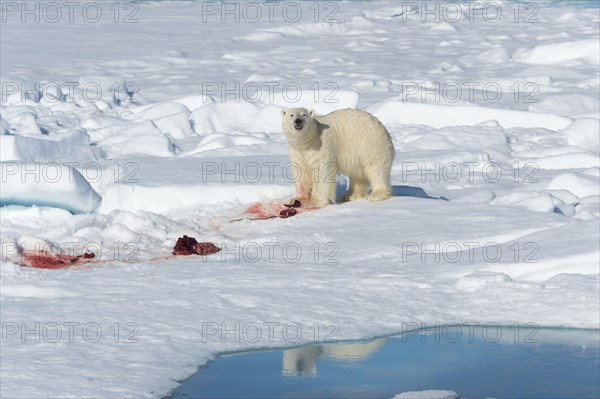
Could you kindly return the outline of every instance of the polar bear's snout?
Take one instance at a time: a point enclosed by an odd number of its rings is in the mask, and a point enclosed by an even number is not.
[[[304,120],[300,118],[296,118],[294,122],[294,128],[297,130],[302,130],[304,124]]]

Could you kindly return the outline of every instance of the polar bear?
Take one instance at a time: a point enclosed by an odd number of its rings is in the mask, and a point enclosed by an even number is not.
[[[314,207],[336,203],[336,175],[341,174],[349,177],[350,183],[348,192],[340,201],[356,200],[363,198],[373,201],[388,199],[392,195],[390,177],[395,151],[389,133],[379,120],[367,112],[356,109],[346,109],[338,110],[323,116],[316,116],[313,110],[309,111],[304,108],[294,108],[281,111],[282,121],[282,129],[288,142],[289,156],[296,173],[296,195],[291,201],[299,200],[303,206]]]

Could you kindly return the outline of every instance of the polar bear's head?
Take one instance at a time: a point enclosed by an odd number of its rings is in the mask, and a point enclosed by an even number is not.
[[[310,110],[310,111],[305,108],[293,108],[281,111],[282,121],[282,127],[283,131],[287,134],[300,133],[305,132],[311,126],[313,122],[314,110]]]

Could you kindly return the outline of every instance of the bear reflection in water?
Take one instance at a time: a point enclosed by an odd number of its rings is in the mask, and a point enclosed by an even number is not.
[[[345,343],[321,345],[315,345],[285,350],[283,353],[283,363],[282,374],[285,376],[317,376],[316,360],[321,357],[333,359],[342,362],[351,362],[365,359],[377,352],[382,347],[385,342],[385,338],[381,338],[365,343]]]

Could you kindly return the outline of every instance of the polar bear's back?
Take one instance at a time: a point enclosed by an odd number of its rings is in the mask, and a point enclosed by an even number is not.
[[[389,133],[385,127],[377,118],[365,111],[354,109],[341,109],[323,116],[314,117],[324,128],[323,140],[331,140],[336,152],[336,157],[340,172],[344,174],[355,173],[369,165],[380,164],[391,164],[395,153],[393,144]]]

